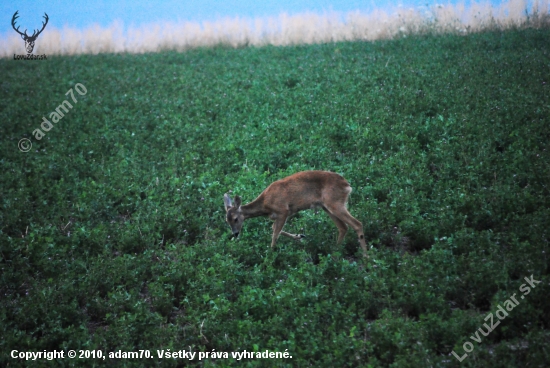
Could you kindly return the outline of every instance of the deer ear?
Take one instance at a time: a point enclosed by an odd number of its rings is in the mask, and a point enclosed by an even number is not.
[[[239,196],[235,196],[234,201],[234,206],[238,208],[241,206],[241,197]]]
[[[224,203],[226,211],[233,206],[232,205],[231,199],[227,193],[225,194],[224,195]]]

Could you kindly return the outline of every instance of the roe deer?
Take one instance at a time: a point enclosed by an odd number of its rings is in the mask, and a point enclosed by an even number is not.
[[[245,219],[267,215],[274,222],[271,246],[273,249],[280,234],[298,240],[306,236],[301,234],[292,234],[281,231],[288,217],[302,210],[322,208],[330,217],[337,226],[339,233],[337,243],[342,241],[347,231],[348,225],[354,229],[358,236],[364,257],[367,257],[367,249],[362,224],[349,213],[346,208],[347,199],[352,190],[348,182],[341,176],[335,173],[326,171],[303,171],[274,182],[265,189],[254,201],[241,206],[241,197],[235,196],[233,202],[227,192],[224,196],[224,201],[226,212],[226,220],[231,228],[234,237],[238,237]]]

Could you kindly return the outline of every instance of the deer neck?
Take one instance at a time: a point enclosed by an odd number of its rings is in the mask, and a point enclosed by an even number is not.
[[[243,215],[244,215],[245,219],[250,218],[269,215],[269,211],[265,208],[264,203],[263,195],[260,195],[257,199],[245,205],[241,206],[241,210]]]

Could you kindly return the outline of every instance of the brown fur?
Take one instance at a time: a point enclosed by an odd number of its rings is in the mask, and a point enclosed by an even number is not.
[[[362,224],[349,213],[346,208],[347,199],[352,190],[348,182],[341,176],[335,173],[326,171],[303,171],[274,182],[265,189],[254,201],[241,206],[241,197],[235,196],[233,203],[227,194],[223,195],[226,211],[226,220],[230,226],[234,235],[238,236],[245,219],[261,216],[266,216],[274,221],[271,247],[275,247],[276,241],[280,234],[297,240],[305,236],[286,233],[282,229],[288,217],[302,210],[320,208],[327,212],[339,230],[338,243],[342,241],[347,231],[348,224],[356,231],[365,257],[367,257],[367,249]]]

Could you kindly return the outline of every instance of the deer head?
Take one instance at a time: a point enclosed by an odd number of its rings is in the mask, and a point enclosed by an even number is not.
[[[226,211],[226,221],[231,228],[234,237],[238,236],[243,225],[244,219],[245,219],[241,209],[241,198],[236,195],[233,202],[228,194],[224,194],[224,203]]]
[[[19,16],[18,15],[18,11],[16,11],[12,18],[12,26],[15,31],[20,34],[25,43],[25,47],[28,54],[31,54],[34,48],[35,41],[39,35],[44,29],[48,22],[49,18],[46,12],[44,16],[45,20],[41,30],[34,30],[33,35],[29,36],[26,29],[23,33],[19,31],[19,25],[16,29],[16,20]]]

